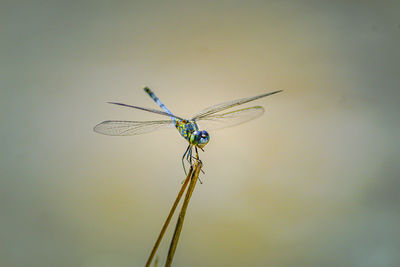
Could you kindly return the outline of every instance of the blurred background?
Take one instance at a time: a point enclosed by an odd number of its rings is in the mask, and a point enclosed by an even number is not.
[[[174,266],[400,266],[400,194],[400,120],[400,66],[400,3],[395,1],[116,1],[2,1],[0,11],[0,143],[0,266],[143,266],[184,178],[180,160],[187,144],[173,129],[130,137],[111,137],[93,133],[93,126],[104,120],[156,120],[163,116],[106,104],[110,101],[157,108],[155,104],[141,89],[147,84],[175,114],[187,117],[210,105],[280,89],[284,92],[252,103],[267,108],[263,116],[249,123],[211,133],[211,140],[201,155],[206,174],[201,176],[203,184],[197,186],[191,201],[174,261]],[[170,228],[159,250],[160,264],[164,264],[172,232]]]

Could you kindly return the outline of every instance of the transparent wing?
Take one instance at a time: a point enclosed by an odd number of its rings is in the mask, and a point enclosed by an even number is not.
[[[199,120],[203,118],[204,118],[216,113],[232,107],[250,102],[255,100],[261,98],[274,94],[281,92],[283,90],[280,90],[268,93],[267,93],[252,97],[244,98],[227,102],[226,102],[209,107],[203,110],[196,114],[191,118],[194,120]]]
[[[183,119],[179,117],[172,114],[167,113],[165,112],[150,108],[139,107],[137,106],[129,105],[121,103],[111,102],[107,102],[110,104],[120,105],[121,106],[133,108],[150,112],[166,116],[180,119],[184,120]]]
[[[225,128],[241,124],[254,119],[260,116],[264,113],[264,108],[260,106],[254,106],[252,107],[246,108],[228,112],[221,114],[216,114],[205,117],[203,117],[195,122],[199,124],[199,125],[202,130],[216,130]]]
[[[175,126],[171,120],[151,121],[120,121],[108,120],[110,121],[105,121],[99,124],[94,127],[94,131],[101,134],[115,136],[125,136],[142,134],[151,132],[159,129],[166,128]]]

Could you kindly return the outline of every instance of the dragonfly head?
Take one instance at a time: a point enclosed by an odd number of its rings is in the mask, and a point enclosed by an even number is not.
[[[210,137],[207,131],[203,130],[201,131],[195,131],[192,133],[191,140],[192,144],[193,144],[201,148],[203,148],[209,141]]]

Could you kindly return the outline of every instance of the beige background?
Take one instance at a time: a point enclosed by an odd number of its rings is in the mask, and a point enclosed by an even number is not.
[[[187,117],[203,108],[217,103],[280,89],[285,92],[255,102],[268,110],[261,118],[240,126],[215,132],[201,157],[204,163],[203,185],[197,187],[191,202],[174,262],[174,266],[400,266],[399,198],[400,182],[399,101],[400,63],[400,5],[398,1],[219,1],[142,1],[2,1],[0,11],[0,118],[1,122],[0,139],[0,266],[143,266],[183,178],[180,158],[186,147],[185,141],[172,129],[134,137],[109,137],[93,133],[92,126],[106,119],[135,120],[160,119],[158,115],[105,104],[112,101],[157,108],[140,87],[147,84],[174,113]],[[164,262],[171,235],[170,230],[160,248],[160,262]]]

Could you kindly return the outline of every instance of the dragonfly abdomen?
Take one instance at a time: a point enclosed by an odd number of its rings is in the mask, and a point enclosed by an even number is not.
[[[159,99],[148,87],[144,87],[143,89],[163,110],[169,114],[173,115],[173,114]]]

